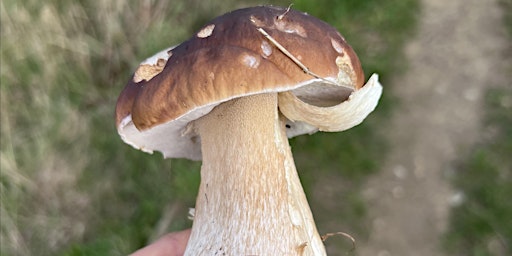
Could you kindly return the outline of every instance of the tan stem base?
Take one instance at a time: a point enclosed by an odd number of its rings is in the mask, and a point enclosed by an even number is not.
[[[295,168],[291,152],[285,132],[284,123],[278,115],[277,94],[263,94],[233,100],[220,105],[196,123],[202,143],[203,164],[201,170],[201,183],[196,203],[195,216],[191,235],[185,255],[325,255],[325,249],[319,236],[308,204]]]

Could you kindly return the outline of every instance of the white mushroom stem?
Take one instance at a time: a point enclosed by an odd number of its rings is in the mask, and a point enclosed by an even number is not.
[[[201,170],[201,182],[197,199],[194,221],[190,238],[185,255],[325,255],[325,249],[318,233],[306,198],[299,179],[285,132],[284,118],[279,115],[277,93],[250,96],[232,100],[218,106],[207,115],[197,121],[196,126],[201,138],[203,162]]]

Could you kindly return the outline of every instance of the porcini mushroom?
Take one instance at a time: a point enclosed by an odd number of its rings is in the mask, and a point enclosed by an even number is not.
[[[167,158],[185,158],[202,161],[200,186],[195,207],[195,214],[191,235],[185,255],[325,255],[325,249],[319,236],[296,170],[287,137],[321,131],[342,131],[359,124],[377,105],[382,89],[375,74],[363,87],[364,77],[359,60],[353,50],[336,30],[324,22],[301,12],[279,7],[253,7],[230,12],[211,21],[190,39],[174,48],[166,50],[142,63],[119,97],[116,109],[116,124],[119,134],[126,143],[147,152],[160,151]]]

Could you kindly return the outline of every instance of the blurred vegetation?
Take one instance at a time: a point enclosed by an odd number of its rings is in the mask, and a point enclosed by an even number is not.
[[[504,11],[503,10],[504,15],[503,20],[504,18],[505,27],[510,37],[511,35],[512,37],[512,13],[511,15],[512,7],[512,0],[500,0],[499,3]]]
[[[457,252],[457,255],[512,255],[512,201],[510,197],[512,193],[512,159],[509,155],[512,151],[512,87],[490,89],[486,96],[486,106],[487,114],[483,131],[483,141],[477,145],[466,159],[461,160],[457,167],[456,174],[453,178],[453,184],[462,194],[461,204],[455,207],[451,213],[450,231],[446,235],[445,245],[452,252]]]
[[[192,223],[186,219],[188,207],[193,207],[198,184],[200,163],[181,160],[163,160],[160,154],[148,155],[123,144],[114,128],[113,113],[116,100],[125,83],[140,61],[160,50],[183,41],[209,20],[232,9],[268,3],[264,1],[211,0],[164,1],[150,0],[71,1],[5,0],[1,2],[1,174],[0,178],[1,208],[1,255],[124,255],[146,244],[163,233],[188,227]],[[367,175],[375,172],[384,155],[386,144],[379,131],[390,111],[389,97],[386,93],[377,111],[363,124],[345,133],[304,136],[291,140],[298,168],[321,232],[343,231],[361,237],[366,235],[360,221],[364,217],[365,207],[356,190]],[[401,51],[404,42],[411,33],[418,9],[417,0],[325,0],[313,1],[299,0],[294,2],[293,8],[310,13],[337,27],[359,54],[367,75],[378,71],[385,85],[391,75],[398,73],[405,67]],[[274,5],[288,6],[290,1],[272,1]],[[325,191],[325,181],[331,181],[331,191]]]
[[[512,160],[511,156],[512,148],[512,88],[509,83],[501,85],[493,85],[487,90],[485,98],[485,114],[480,142],[465,156],[457,163],[455,175],[452,179],[454,185],[461,193],[461,203],[452,210],[449,229],[444,238],[445,245],[449,252],[459,255],[487,256],[496,255],[512,255]],[[504,15],[503,20],[510,39],[512,39],[512,0],[500,0]],[[512,63],[509,63],[508,70],[509,78],[512,79]],[[512,58],[510,51],[507,58]]]

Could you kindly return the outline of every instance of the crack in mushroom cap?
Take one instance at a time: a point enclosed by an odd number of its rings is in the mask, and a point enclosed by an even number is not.
[[[277,7],[262,6],[236,10],[216,18],[208,23],[191,38],[174,48],[163,51],[148,60],[159,68],[145,79],[132,77],[119,97],[116,108],[116,125],[119,133],[125,142],[150,154],[155,150],[163,153],[164,157],[201,159],[200,140],[194,132],[187,132],[186,126],[192,121],[208,113],[219,104],[235,98],[262,93],[293,91],[295,95],[306,102],[320,106],[338,104],[346,100],[353,90],[347,88],[359,89],[363,85],[364,77],[359,60],[354,52],[337,30],[321,20],[298,11]],[[316,78],[306,73],[264,37],[257,29],[261,27],[294,56],[301,56],[300,61],[313,72],[323,79]],[[287,131],[288,137],[316,131],[318,127],[299,121],[289,123],[290,127]],[[165,59],[165,66],[162,70],[157,64],[160,57]],[[142,65],[149,65],[146,60]]]

